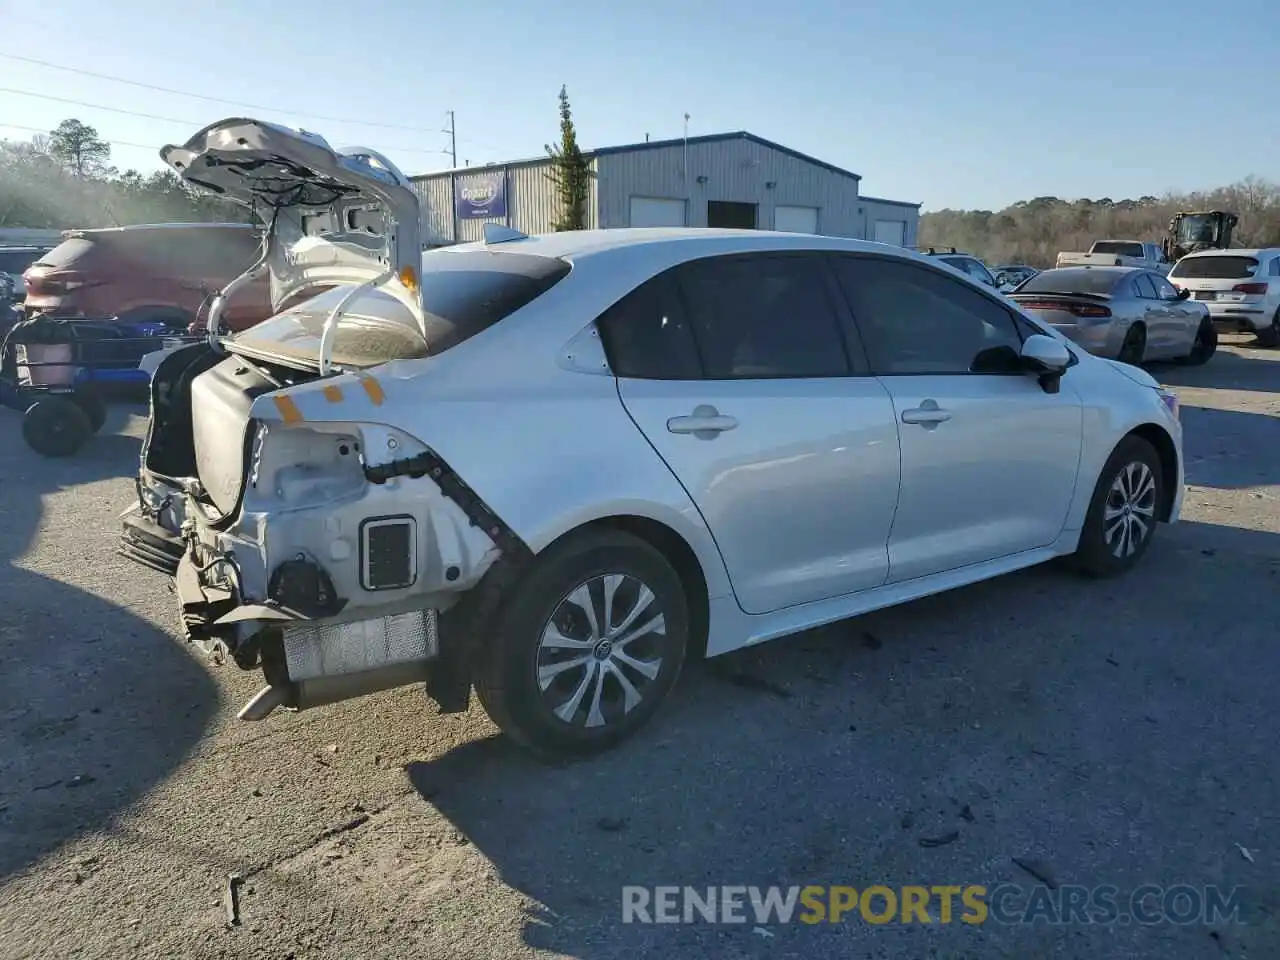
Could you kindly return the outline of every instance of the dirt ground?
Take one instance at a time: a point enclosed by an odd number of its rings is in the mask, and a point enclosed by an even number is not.
[[[1031,570],[692,668],[655,724],[620,750],[586,764],[542,767],[509,747],[480,713],[436,718],[416,688],[250,725],[233,717],[260,681],[230,666],[212,668],[177,641],[174,602],[165,580],[116,556],[117,514],[128,504],[143,420],[122,409],[78,458],[43,461],[21,445],[16,415],[0,410],[0,957],[142,957],[349,958],[684,957],[1183,958],[1280,957],[1280,775],[1275,758],[1280,606],[1280,351],[1255,350],[1239,339],[1199,370],[1156,369],[1182,395],[1189,483],[1182,523],[1162,530],[1140,569],[1117,581],[1085,582],[1050,567]],[[1035,884],[1017,860],[1060,884],[1244,886],[1243,922],[1176,924],[939,924],[640,925],[620,922],[623,885]],[[240,925],[227,925],[222,894],[230,872],[242,875]]]

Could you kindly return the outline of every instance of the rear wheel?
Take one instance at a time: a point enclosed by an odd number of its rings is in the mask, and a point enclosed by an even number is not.
[[[661,553],[647,543],[619,530],[590,531],[549,549],[517,584],[497,614],[497,632],[476,679],[476,692],[489,715],[510,738],[548,759],[584,756],[610,748],[635,733],[652,716],[678,679],[688,640],[688,604],[679,576]]]
[[[1089,576],[1104,577],[1121,573],[1135,565],[1145,552],[1155,531],[1164,484],[1159,456],[1153,446],[1141,437],[1129,436],[1119,444],[1100,473],[1073,561],[1077,569]]]
[[[49,395],[31,405],[23,416],[22,431],[25,442],[35,451],[47,457],[65,457],[76,453],[92,433],[90,421],[79,405],[68,397],[60,395]]]
[[[1127,332],[1117,358],[1121,362],[1136,366],[1141,364],[1145,354],[1146,338],[1145,326],[1140,323],[1134,323]]]
[[[1186,365],[1196,366],[1205,364],[1215,354],[1218,342],[1216,329],[1210,319],[1206,318],[1201,321],[1191,352],[1179,361]]]

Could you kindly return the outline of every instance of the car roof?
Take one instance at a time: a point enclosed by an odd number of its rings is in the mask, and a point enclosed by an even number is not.
[[[745,252],[825,249],[873,253],[889,252],[909,258],[915,255],[905,247],[858,239],[746,229],[653,227],[649,228],[625,228],[571,231],[535,235],[488,244],[479,241],[440,248],[439,252],[454,251],[461,252],[486,250],[576,259],[617,250],[671,245],[690,253],[701,250],[711,251],[728,248]]]
[[[1280,248],[1252,248],[1248,249],[1238,248],[1218,249],[1198,251],[1187,254],[1181,259],[1200,258],[1218,256],[1238,256],[1255,258],[1260,256],[1280,254]]]

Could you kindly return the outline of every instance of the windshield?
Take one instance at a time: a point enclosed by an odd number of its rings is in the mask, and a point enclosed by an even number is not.
[[[1080,268],[1078,269],[1056,269],[1044,271],[1028,279],[1018,288],[1017,293],[1066,294],[1083,294],[1109,296],[1121,278],[1128,273],[1104,270]]]
[[[1196,256],[1183,259],[1177,263],[1169,276],[1180,278],[1224,279],[1243,279],[1253,277],[1260,263],[1256,258],[1236,255],[1217,255],[1213,256]]]
[[[1217,242],[1217,234],[1215,218],[1207,215],[1199,216],[1186,216],[1182,218],[1177,229],[1176,239],[1180,244],[1209,243]]]
[[[1143,244],[1138,242],[1101,241],[1095,243],[1090,252],[1095,253],[1141,258],[1145,256]]]
[[[369,289],[347,305],[336,327],[331,358],[335,366],[365,368],[398,359],[411,359],[441,353],[511,315],[546,291],[571,271],[567,261],[543,256],[482,251],[459,252],[443,250],[422,255],[421,287],[425,316],[425,340],[414,316],[399,299],[380,289]],[[312,363],[318,359],[321,335],[327,318],[351,290],[350,284],[328,290],[242,333],[229,344],[234,349]]]

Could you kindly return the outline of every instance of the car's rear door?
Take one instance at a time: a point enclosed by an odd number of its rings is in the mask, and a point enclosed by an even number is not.
[[[901,493],[889,542],[890,582],[909,580],[1048,546],[1062,533],[1075,487],[1082,439],[1082,408],[1077,394],[1064,385],[1059,393],[1048,393],[1017,363],[1024,331],[1035,329],[1008,307],[964,282],[928,265],[874,255],[833,255],[833,264],[873,369],[892,397],[901,447]]]
[[[887,541],[898,493],[899,453],[893,407],[885,388],[867,372],[864,358],[845,344],[838,313],[842,304],[820,253],[723,255],[689,262],[648,282],[607,311],[598,322],[625,409],[691,496],[719,546],[739,605],[754,615],[881,586],[888,572]]]

